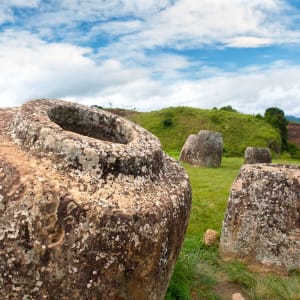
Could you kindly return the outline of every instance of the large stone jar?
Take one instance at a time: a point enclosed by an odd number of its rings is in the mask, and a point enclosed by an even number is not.
[[[247,147],[245,151],[244,159],[244,163],[247,164],[266,163],[271,163],[272,161],[272,159],[271,152],[269,148],[251,147]]]
[[[0,109],[0,299],[9,299],[163,299],[178,255],[183,241],[191,205],[191,192],[188,178],[183,169],[172,159],[164,154],[158,139],[145,130],[122,118],[101,110],[58,100],[33,100],[16,109]]]
[[[238,176],[233,184],[223,225],[220,243],[221,256],[226,260],[234,258],[244,261],[250,266],[256,269],[269,270],[283,272],[287,272],[293,269],[300,269],[300,166],[267,164],[247,164],[242,167]]]
[[[211,167],[219,167],[221,164],[223,149],[223,139],[221,133],[207,130],[200,130],[198,134],[193,134],[188,137],[181,151],[179,160],[190,164],[194,166]]]

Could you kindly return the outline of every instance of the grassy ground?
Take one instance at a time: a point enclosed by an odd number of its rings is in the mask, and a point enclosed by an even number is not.
[[[243,265],[237,262],[229,263],[225,263],[219,259],[217,246],[213,247],[207,247],[203,245],[202,240],[203,235],[206,229],[211,228],[220,232],[230,190],[232,184],[243,162],[243,158],[223,158],[221,168],[203,168],[193,167],[183,163],[183,165],[190,177],[193,193],[193,201],[191,215],[185,241],[170,284],[166,298],[167,300],[212,299],[218,299],[225,300],[230,299],[233,292],[241,292],[246,299],[265,300],[275,300],[277,299],[292,300],[300,299],[300,273],[295,272],[286,277],[282,277],[271,274],[255,274],[251,272]],[[283,159],[274,161],[277,163],[287,162],[286,159]],[[299,164],[300,161],[289,161],[289,163]]]

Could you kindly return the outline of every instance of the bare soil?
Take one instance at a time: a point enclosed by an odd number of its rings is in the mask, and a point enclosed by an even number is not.
[[[215,285],[214,290],[219,297],[223,300],[232,300],[232,295],[235,293],[241,293],[244,298],[247,299],[243,293],[241,292],[241,288],[239,285],[225,281],[220,281]]]

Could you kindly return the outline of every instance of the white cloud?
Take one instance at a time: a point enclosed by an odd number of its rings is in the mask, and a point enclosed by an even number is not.
[[[88,97],[95,97],[100,90],[104,89],[108,86],[117,86],[144,76],[147,71],[143,69],[133,68],[124,68],[120,62],[114,59],[110,59],[98,64],[86,56],[92,49],[61,43],[62,44],[54,43],[49,44],[26,32],[21,32],[7,31],[0,38],[0,99],[1,106],[6,106],[19,105],[27,99],[32,98],[50,98],[55,97],[62,98],[74,96],[79,97],[83,96]]]
[[[268,67],[255,68],[238,72],[218,74],[216,76],[196,81],[182,82],[173,87],[171,97],[178,106],[180,103],[181,99],[187,99],[186,104],[192,106],[207,108],[231,105],[241,111],[247,113],[263,113],[265,109],[271,106],[275,106],[280,107],[289,114],[300,115],[300,83],[298,79],[300,75],[300,65],[293,66],[283,62],[275,63]]]
[[[288,114],[296,115],[300,116],[300,84],[298,79],[300,75],[300,66],[293,66],[281,63],[282,64],[275,64],[270,67],[241,70],[241,72],[225,73],[220,71],[214,76],[197,80],[180,80],[166,85],[146,77],[138,80],[120,85],[117,89],[112,86],[98,92],[98,99],[106,99],[115,106],[119,106],[127,108],[137,108],[143,110],[151,110],[169,106],[174,106],[183,105],[203,108],[222,107],[220,106],[230,105],[242,112],[251,114],[254,113],[259,113],[263,114],[266,108],[273,106],[281,107]]]
[[[11,11],[7,8],[6,7],[2,7],[0,3],[0,25],[6,22],[14,20],[13,19],[13,15]]]
[[[184,105],[205,108],[220,107],[226,105],[231,105],[242,112],[255,113],[263,113],[266,108],[272,106],[277,106],[283,109],[286,113],[300,116],[300,65],[292,65],[287,62],[281,61],[268,66],[253,66],[242,69],[238,72],[226,72],[219,69],[213,69],[201,64],[194,66],[198,68],[197,72],[210,75],[188,80],[182,75],[181,70],[191,66],[191,62],[185,58],[177,55],[163,55],[151,58],[150,65],[125,65],[120,61],[112,58],[97,63],[87,56],[92,49],[74,46],[64,43],[60,44],[54,43],[49,44],[26,32],[18,33],[11,31],[7,31],[0,37],[0,106],[12,106],[19,105],[30,98],[53,98],[68,99],[90,105],[95,104],[107,106],[110,102],[115,106],[145,110],[151,110],[168,106]]]
[[[38,6],[40,0],[2,0],[0,3],[0,26],[5,23],[8,22],[14,22],[15,19],[13,10],[11,9],[14,7],[19,8],[17,7],[22,8],[26,7],[29,8],[33,8]]]
[[[112,18],[114,19],[123,18],[135,18],[142,19],[154,14],[167,7],[170,5],[171,0],[121,0],[87,0],[83,1],[67,0],[49,0],[47,3],[41,2],[38,14],[26,21],[27,25],[38,30],[42,27],[47,27],[51,26],[53,30],[58,26],[76,27],[81,22],[91,23],[96,22],[96,27],[98,22],[106,21]],[[67,30],[65,34],[69,33]]]
[[[2,2],[3,4],[8,6],[23,7],[37,7],[40,2],[40,0],[2,0]]]
[[[231,47],[240,48],[247,48],[260,47],[270,45],[272,44],[273,40],[269,38],[265,38],[246,36],[237,36],[239,37],[234,37],[230,39],[228,39],[227,44],[227,46]]]
[[[107,49],[108,54],[109,52],[124,48],[133,50],[140,49],[153,49],[157,47],[171,47],[180,49],[193,48],[197,48],[209,45],[214,45],[234,47],[258,47],[276,44],[291,43],[300,43],[300,32],[290,29],[297,17],[291,14],[291,9],[286,2],[278,0],[256,1],[246,1],[234,0],[230,1],[216,0],[203,0],[199,1],[189,0],[180,0],[158,13],[150,15],[141,22],[136,23],[126,21],[122,22],[108,22],[103,26],[98,27],[99,30],[109,33],[111,28],[113,32],[121,36],[116,43],[110,44]]]
[[[38,13],[22,19],[23,27],[40,32],[41,36],[51,39],[60,38],[77,43],[88,38],[100,38],[105,34],[117,38],[118,42],[109,46],[106,52],[110,52],[113,47],[125,47],[129,49],[150,49],[158,47],[193,48],[208,45],[218,45],[234,47],[259,47],[267,45],[286,43],[300,43],[300,34],[298,30],[293,29],[293,25],[298,21],[300,12],[290,7],[287,1],[281,0],[254,0],[250,1],[240,0],[225,1],[221,0],[203,0],[199,1],[191,0],[113,0],[109,1],[103,0],[88,0],[84,1],[64,0],[51,0],[43,3],[37,0],[7,0],[0,5],[0,22],[12,18],[11,6],[18,6],[38,7]],[[90,23],[83,29],[79,26],[81,22]]]

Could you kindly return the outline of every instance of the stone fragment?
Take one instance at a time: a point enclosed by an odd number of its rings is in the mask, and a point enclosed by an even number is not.
[[[162,150],[158,139],[142,128],[111,113],[77,104],[58,100],[34,100],[24,104],[18,109],[0,109],[0,299],[116,299],[149,300],[163,299],[184,238],[191,205],[191,191],[187,175],[177,162],[166,155]]]
[[[256,164],[247,164],[242,167],[232,187],[227,209],[223,225],[220,242],[220,254],[226,260],[234,258],[246,262],[250,267],[261,268],[265,270],[272,270],[286,273],[289,269],[300,269],[300,166],[294,165]]]
[[[272,158],[270,149],[268,148],[248,147],[247,147],[245,151],[245,156],[244,163],[247,164],[266,163],[270,163],[272,162]]]
[[[223,142],[221,133],[205,130],[200,130],[197,135],[193,134],[188,137],[181,151],[179,160],[190,164],[195,166],[212,167],[219,167],[221,163],[223,148]]]
[[[242,295],[241,293],[236,293],[232,294],[232,300],[246,300]]]
[[[215,230],[211,229],[207,229],[203,237],[204,244],[208,246],[215,244],[218,240],[218,232]]]

